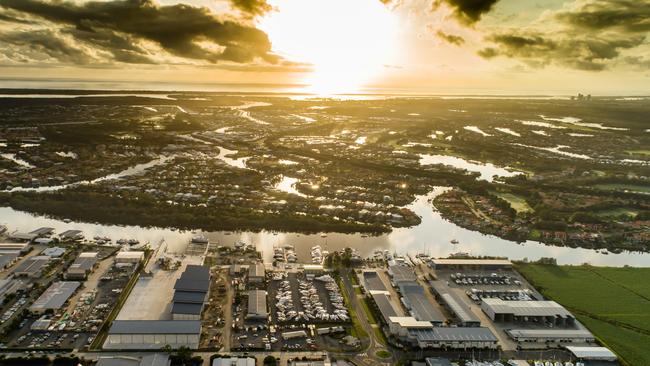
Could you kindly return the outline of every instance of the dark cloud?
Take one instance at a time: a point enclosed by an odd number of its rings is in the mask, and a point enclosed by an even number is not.
[[[552,64],[583,70],[598,71],[605,69],[609,62],[617,58],[622,50],[630,49],[641,45],[644,40],[643,36],[622,37],[618,36],[600,37],[592,35],[580,36],[573,34],[567,34],[559,33],[553,36],[533,32],[511,31],[513,32],[491,35],[486,39],[495,45],[479,50],[479,55],[485,58],[493,58],[499,56],[518,59],[533,67],[542,67]]]
[[[0,21],[3,22],[7,22],[25,24],[32,24],[32,22],[28,20],[20,18],[16,16],[9,14],[9,12],[5,12],[7,13],[0,13]]]
[[[451,34],[446,33],[441,30],[439,30],[435,33],[438,38],[439,38],[444,41],[451,44],[459,46],[463,44],[464,44],[465,40],[463,37]]]
[[[236,8],[240,10],[253,16],[262,15],[272,10],[272,5],[268,4],[266,0],[231,0],[232,5]]]
[[[623,61],[629,65],[635,66],[636,67],[642,70],[650,70],[650,58],[646,58],[638,56],[628,56],[624,58],[623,57]]]
[[[434,9],[438,8],[442,3],[449,5],[454,10],[454,14],[459,21],[468,24],[476,23],[482,16],[490,11],[499,0],[433,0],[433,7]]]
[[[637,33],[650,31],[650,1],[644,0],[594,0],[583,2],[578,6],[570,10],[559,11],[554,16],[560,21],[588,31],[600,31],[611,29],[627,32]]]
[[[147,40],[155,43],[171,54],[185,58],[203,60],[213,63],[224,61],[239,63],[246,63],[261,60],[268,63],[276,63],[281,59],[272,53],[270,41],[265,33],[251,26],[241,24],[234,20],[217,18],[209,9],[180,4],[169,6],[160,6],[152,0],[130,0],[92,1],[79,4],[69,1],[48,2],[36,0],[0,0],[0,6],[32,16],[36,16],[65,27],[66,31],[79,40],[109,51],[118,59],[124,62],[150,62],[150,57],[139,47],[129,47],[127,43],[133,44],[135,40]],[[207,42],[214,47],[202,47],[198,42]],[[5,34],[0,34],[0,41],[5,38]]]
[[[35,55],[35,59],[47,57],[66,63],[75,64],[85,64],[94,61],[92,57],[82,50],[73,46],[52,32],[48,31],[11,31],[7,32],[3,32],[0,38],[0,42],[4,44],[3,49],[3,53],[14,59],[18,60],[29,61],[24,59],[24,55]],[[12,46],[17,46],[28,50],[23,54],[18,54]]]

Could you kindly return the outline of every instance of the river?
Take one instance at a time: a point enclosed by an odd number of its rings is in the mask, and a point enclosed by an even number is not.
[[[398,228],[385,235],[373,236],[354,234],[328,233],[325,238],[318,234],[307,235],[298,233],[276,233],[268,231],[254,232],[209,232],[203,233],[211,240],[221,245],[232,246],[238,239],[254,245],[262,252],[264,260],[270,263],[274,245],[294,245],[300,261],[308,261],[311,247],[318,244],[325,250],[334,251],[350,246],[357,249],[362,256],[369,256],[376,250],[386,250],[403,254],[414,254],[423,252],[436,257],[447,256],[455,251],[461,251],[476,255],[506,256],[512,259],[524,259],[534,260],[544,257],[555,257],[560,264],[576,264],[589,263],[595,265],[620,266],[626,265],[650,267],[650,254],[632,253],[611,254],[606,255],[587,249],[549,246],[531,241],[521,244],[462,228],[442,218],[439,213],[432,209],[429,200],[450,188],[444,187],[436,187],[427,195],[420,196],[408,207],[422,217],[421,224],[411,228]],[[164,239],[171,252],[182,252],[193,235],[187,231],[178,231],[167,228],[144,228],[136,226],[123,226],[67,222],[19,211],[6,207],[0,207],[0,223],[6,223],[10,231],[30,231],[43,226],[53,227],[58,232],[70,229],[81,229],[87,238],[98,236],[108,236],[115,241],[120,238],[137,239],[142,243],[149,242],[155,245]],[[455,249],[449,242],[455,238],[460,242]]]

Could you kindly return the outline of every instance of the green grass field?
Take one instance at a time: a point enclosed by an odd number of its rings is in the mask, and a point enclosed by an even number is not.
[[[624,191],[642,193],[646,194],[650,194],[650,186],[637,185],[629,184],[597,184],[592,186],[597,189],[604,190]]]
[[[528,264],[521,264],[516,267],[524,276],[546,296],[562,304],[574,313],[593,333],[622,358],[624,362],[630,365],[650,365],[650,353],[648,349],[650,342],[650,274],[650,268],[622,268],[579,266],[559,266]]]
[[[494,194],[503,199],[507,201],[514,210],[518,213],[532,212],[533,210],[528,204],[524,198],[511,193],[499,192],[494,192]]]

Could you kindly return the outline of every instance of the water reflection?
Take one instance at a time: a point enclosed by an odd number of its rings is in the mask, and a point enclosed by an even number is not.
[[[471,162],[464,159],[452,156],[440,155],[420,154],[420,165],[432,165],[439,164],[451,166],[455,168],[462,169],[472,172],[476,172],[480,173],[480,179],[491,182],[494,176],[501,177],[509,177],[518,175],[523,173],[504,168],[498,167],[490,163],[485,163]]]
[[[461,251],[476,255],[506,256],[512,259],[527,259],[534,260],[544,257],[555,257],[560,264],[581,264],[586,262],[596,265],[621,266],[625,265],[650,267],[650,255],[645,253],[625,253],[605,255],[592,250],[576,248],[547,246],[543,244],[531,241],[520,244],[493,236],[465,229],[443,219],[431,206],[430,200],[450,189],[449,187],[435,187],[428,195],[420,196],[408,207],[422,217],[422,223],[412,228],[399,228],[386,235],[370,236],[354,234],[329,233],[326,237],[316,234],[307,235],[298,233],[277,233],[269,231],[253,232],[210,232],[204,233],[210,240],[222,245],[231,246],[239,240],[255,245],[268,263],[272,260],[274,246],[294,245],[299,261],[309,262],[310,256],[310,248],[318,244],[325,250],[332,251],[350,247],[356,248],[363,257],[370,255],[376,250],[387,250],[405,254],[413,254],[424,252],[436,257],[444,257],[455,251]],[[121,238],[134,238],[142,243],[149,242],[154,246],[164,239],[172,252],[182,252],[191,238],[193,233],[159,228],[144,228],[136,226],[122,226],[85,223],[68,223],[3,207],[0,211],[0,222],[8,224],[9,230],[30,231],[42,226],[54,227],[57,232],[70,229],[81,229],[87,238],[97,236],[107,236],[115,240]],[[449,243],[454,238],[461,243],[455,248]]]

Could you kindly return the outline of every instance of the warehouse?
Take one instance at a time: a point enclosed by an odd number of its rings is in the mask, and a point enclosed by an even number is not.
[[[255,366],[256,362],[255,358],[251,357],[240,358],[238,357],[221,357],[212,359],[212,366]]]
[[[75,281],[60,281],[52,284],[30,307],[30,311],[37,313],[41,313],[50,310],[57,310],[61,308],[80,286],[82,283]]]
[[[59,234],[59,238],[63,241],[78,241],[83,239],[84,237],[82,231],[78,230],[67,230]]]
[[[417,278],[413,268],[407,266],[401,265],[394,265],[389,267],[388,272],[391,277],[394,286],[398,286],[400,283],[407,282],[416,282]]]
[[[248,292],[248,309],[246,317],[248,319],[254,319],[265,320],[268,318],[267,305],[267,295],[266,291],[260,290],[253,290]]]
[[[436,270],[454,269],[473,270],[487,270],[510,269],[512,268],[512,262],[505,259],[433,259],[429,262],[431,267]]]
[[[595,342],[595,338],[587,329],[551,329],[543,328],[541,329],[510,329],[505,331],[512,339],[520,343],[535,343],[542,344],[544,347],[554,345],[558,347],[571,343],[576,344],[586,344]]]
[[[491,319],[496,322],[519,323],[531,323],[533,322],[542,324],[546,323],[555,326],[566,327],[575,325],[575,319],[571,313],[555,301],[507,301],[497,298],[485,298],[482,302],[481,307],[485,314]]]
[[[210,272],[208,268],[200,265],[188,265],[175,284],[174,288],[175,292],[172,301],[172,308],[171,312],[173,320],[199,320],[201,316],[210,286]]]
[[[416,329],[410,330],[409,335],[410,339],[421,348],[470,349],[496,349],[498,346],[498,341],[496,337],[489,328],[481,327],[436,327],[429,329]]]
[[[261,263],[257,263],[249,266],[248,279],[249,282],[254,283],[260,283],[264,281],[265,279],[265,268],[263,264]]]
[[[25,284],[22,280],[10,279],[0,279],[0,304],[7,295],[13,294],[20,290],[26,290]]]
[[[363,285],[367,291],[387,291],[386,287],[376,271],[363,271],[362,273],[363,281]]]
[[[13,272],[16,277],[23,277],[38,278],[42,275],[42,270],[47,266],[51,258],[47,256],[33,256],[25,260],[16,267]]]
[[[617,356],[613,352],[608,349],[604,347],[597,347],[589,346],[585,347],[573,346],[567,346],[566,349],[570,352],[577,358],[584,361],[602,361],[613,362],[617,360]]]
[[[443,281],[429,281],[437,300],[447,309],[453,314],[458,325],[465,327],[480,327],[480,320],[458,296],[453,292],[449,288]]]
[[[405,338],[409,338],[409,332],[414,329],[432,329],[433,325],[429,322],[425,321],[419,321],[412,317],[390,317],[388,324],[390,333],[396,337]]]
[[[98,259],[98,252],[82,252],[70,266],[65,274],[65,279],[75,279],[79,280],[86,279],[87,277],[92,271],[97,263]]]
[[[64,248],[58,247],[52,247],[44,249],[41,253],[41,254],[52,258],[58,258],[64,255],[66,251]]]
[[[143,260],[144,258],[144,252],[140,251],[122,251],[118,253],[117,254],[115,260],[116,263],[131,263],[136,264]]]
[[[20,251],[2,251],[4,252],[0,252],[0,270],[3,269],[7,268],[14,264],[17,259],[20,255]]]
[[[431,322],[435,325],[441,325],[445,319],[441,312],[434,306],[426,296],[424,288],[420,285],[416,283],[402,283],[400,286],[400,291],[402,295],[402,301],[413,317],[418,320]]]
[[[390,317],[397,317],[398,315],[390,299],[387,291],[371,291],[370,294],[373,300],[381,314],[385,324],[390,324]]]
[[[191,349],[198,349],[199,341],[201,330],[201,322],[197,320],[115,320],[109,329],[108,336],[104,344],[104,348],[109,349],[159,349],[168,345],[175,349],[182,347],[187,347]]]
[[[172,364],[168,354],[156,353],[156,354],[146,355],[141,358],[140,357],[124,356],[100,356],[95,366],[168,366]]]
[[[0,243],[0,252],[10,251],[13,252],[17,251],[21,254],[25,254],[25,253],[29,252],[30,248],[29,244],[25,243]]]

